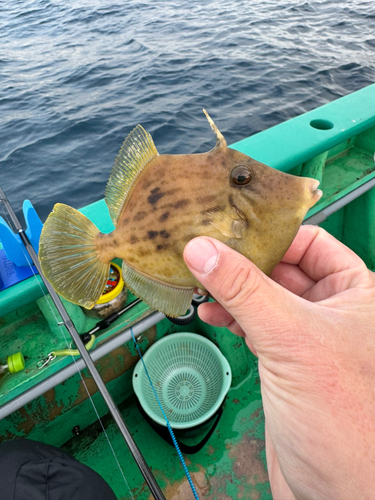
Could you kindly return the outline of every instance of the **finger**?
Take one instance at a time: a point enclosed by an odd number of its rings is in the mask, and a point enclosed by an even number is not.
[[[217,302],[210,303],[206,303],[202,304],[198,307],[198,314],[201,320],[213,326],[220,327],[224,327],[228,329],[233,333],[239,336],[244,337],[245,333],[234,318]]]
[[[362,260],[352,251],[320,227],[307,225],[301,227],[290,247],[284,256],[281,262],[297,265],[308,276],[316,282],[321,280],[327,276],[346,270],[351,269],[362,264],[364,265]]]
[[[272,279],[285,288],[295,294],[299,296],[303,296],[307,292],[317,283],[301,269],[298,266],[284,262],[280,262],[272,272],[270,276]]]
[[[233,333],[237,335],[246,339],[246,343],[251,352],[257,357],[257,352],[254,346],[241,327],[233,317],[218,303],[214,302],[215,303],[209,303],[201,304],[198,308],[198,314],[201,320],[205,322],[214,326],[220,327],[224,327],[228,329]]]
[[[249,337],[258,353],[262,345],[272,346],[274,352],[280,342],[280,336],[285,335],[290,331],[290,325],[296,323],[301,306],[300,299],[281,287],[262,273],[253,263],[221,242],[211,238],[201,237],[191,240],[185,248],[184,255],[185,261],[191,271],[198,280],[215,298],[239,324]],[[304,324],[301,318],[300,323]]]

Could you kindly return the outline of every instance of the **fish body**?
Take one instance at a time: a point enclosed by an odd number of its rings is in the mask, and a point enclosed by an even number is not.
[[[58,204],[47,220],[42,232],[39,255],[44,274],[62,296],[85,307],[93,307],[103,291],[108,265],[115,257],[123,259],[123,273],[125,282],[132,291],[152,307],[172,316],[182,315],[190,304],[194,288],[202,286],[190,272],[183,259],[183,250],[188,241],[197,236],[208,236],[218,239],[248,258],[267,274],[276,266],[290,245],[307,211],[321,197],[321,191],[317,189],[319,182],[314,179],[292,176],[271,168],[238,151],[228,148],[225,140],[210,117],[206,114],[217,139],[216,147],[205,154],[181,155],[159,155],[150,136],[138,125],[126,139],[116,160],[106,191],[105,197],[116,230],[109,234],[100,233],[90,221],[72,208]],[[80,283],[74,275],[79,275]]]

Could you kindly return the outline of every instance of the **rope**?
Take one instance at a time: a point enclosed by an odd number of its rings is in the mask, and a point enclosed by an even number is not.
[[[69,355],[76,356],[80,355],[80,354],[77,348],[76,350],[70,348],[66,349],[53,351],[50,353],[55,356],[65,356]],[[90,340],[86,345],[86,350],[90,350],[93,346],[96,340],[95,335],[92,335]]]
[[[135,338],[132,327],[130,328],[131,334],[144,368],[152,390],[160,408],[164,418],[166,422],[167,427],[176,450],[191,488],[195,499],[200,500],[199,499],[189,472],[180,449],[178,443],[171,426],[161,404],[145,364],[142,354],[138,345]]]

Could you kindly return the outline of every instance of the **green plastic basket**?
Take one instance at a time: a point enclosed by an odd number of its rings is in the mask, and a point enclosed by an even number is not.
[[[155,343],[145,354],[143,358],[158,397],[171,426],[175,429],[187,429],[201,424],[214,415],[222,403],[231,385],[231,371],[229,363],[219,350],[212,342],[201,336],[193,333],[176,333],[163,338]],[[166,426],[165,420],[151,387],[141,360],[136,365],[133,375],[133,387],[143,409],[150,418],[162,426]]]

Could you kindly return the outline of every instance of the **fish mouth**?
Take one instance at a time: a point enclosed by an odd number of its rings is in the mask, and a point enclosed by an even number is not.
[[[314,202],[314,204],[321,198],[323,194],[322,190],[318,189],[319,184],[320,186],[320,181],[316,179],[310,179],[310,182],[308,187],[309,189],[310,195]]]
[[[313,195],[316,199],[317,202],[322,196],[323,194],[323,191],[319,189],[317,189],[313,192]]]

